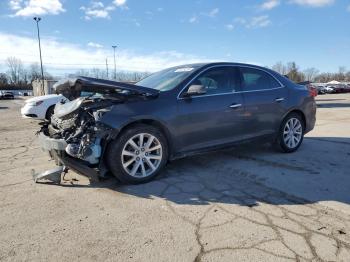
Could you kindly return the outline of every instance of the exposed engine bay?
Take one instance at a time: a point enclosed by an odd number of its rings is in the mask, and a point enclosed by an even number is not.
[[[105,126],[98,123],[98,118],[112,106],[116,101],[102,99],[79,98],[64,104],[57,104],[55,108],[55,112],[51,119],[51,123],[43,126],[42,131],[51,138],[58,139],[65,139],[67,146],[64,151],[69,155],[87,162],[90,164],[97,164],[102,153],[101,142],[102,139],[107,137],[111,130]]]

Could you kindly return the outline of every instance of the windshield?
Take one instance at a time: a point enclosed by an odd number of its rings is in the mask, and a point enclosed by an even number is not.
[[[192,73],[195,72],[193,71],[199,67],[189,66],[183,66],[181,67],[177,67],[163,70],[159,72],[153,74],[136,83],[136,85],[137,85],[154,89],[161,91],[167,91],[172,89],[175,87],[184,80]]]

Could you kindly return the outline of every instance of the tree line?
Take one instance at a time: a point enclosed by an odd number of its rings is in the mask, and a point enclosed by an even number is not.
[[[41,71],[40,67],[38,63],[33,63],[27,67],[23,66],[23,64],[21,60],[15,57],[8,57],[5,61],[5,67],[8,70],[4,72],[0,72],[0,89],[7,89],[11,88],[22,89],[31,89],[31,82],[37,79],[41,79]],[[44,79],[52,79],[51,75],[44,70]]]
[[[284,64],[283,62],[279,62],[274,65],[270,68],[281,74],[288,76],[288,78],[295,82],[301,82],[308,81],[313,82],[326,83],[335,80],[341,82],[350,82],[350,71],[347,71],[345,67],[339,67],[338,72],[334,73],[324,72],[320,73],[319,69],[313,68],[308,68],[304,70],[300,70],[298,66],[297,66],[295,62],[291,62]]]
[[[15,57],[8,57],[5,61],[5,68],[8,69],[4,72],[0,72],[0,89],[32,89],[31,84],[34,80],[41,79],[41,71],[40,67],[38,63],[33,63],[27,67],[24,66],[22,61]],[[118,71],[115,75],[113,70],[113,72],[96,68],[90,69],[80,69],[73,74],[75,75],[98,78],[99,79],[112,79],[117,81],[130,82],[136,82],[150,74],[147,72],[128,72]],[[55,79],[44,69],[44,79],[49,80]]]
[[[38,63],[33,63],[25,68],[21,60],[15,57],[8,57],[5,61],[5,68],[8,69],[4,72],[0,72],[0,89],[8,89],[12,88],[21,89],[31,89],[31,82],[37,79],[41,79],[41,70]],[[347,71],[345,67],[340,67],[337,73],[321,72],[315,68],[308,68],[304,70],[300,70],[299,66],[294,62],[285,63],[279,62],[274,65],[270,68],[284,75],[285,75],[294,82],[301,82],[305,81],[326,83],[333,80],[350,82],[350,71]],[[98,68],[93,68],[91,69],[81,69],[75,72],[76,75],[91,77],[102,79],[112,79],[117,81],[136,82],[150,74],[147,72],[127,72],[119,71],[114,74],[114,71],[103,70]],[[45,69],[44,72],[44,79],[53,80],[53,76],[49,74]]]

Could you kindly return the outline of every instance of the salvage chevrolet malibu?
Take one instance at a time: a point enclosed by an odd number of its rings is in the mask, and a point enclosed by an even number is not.
[[[142,183],[151,180],[159,173],[169,160],[201,152],[219,148],[258,138],[272,142],[283,152],[294,152],[299,148],[305,134],[313,129],[315,124],[316,104],[308,89],[292,82],[285,77],[269,69],[253,65],[233,63],[211,63],[209,64],[192,64],[170,68],[151,75],[134,85],[112,81],[81,77],[61,81],[56,84],[56,92],[66,97],[71,101],[55,105],[55,110],[50,123],[43,124],[39,136],[41,147],[49,153],[63,169],[55,169],[56,173],[67,169],[71,169],[88,176],[95,174],[103,177],[108,171],[125,183]],[[80,97],[81,92],[90,92],[90,96]]]

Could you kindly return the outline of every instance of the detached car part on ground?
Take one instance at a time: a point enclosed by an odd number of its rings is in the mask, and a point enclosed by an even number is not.
[[[224,147],[259,138],[264,142],[272,141],[284,152],[293,152],[298,149],[302,142],[304,134],[313,129],[315,124],[316,105],[313,96],[306,87],[297,85],[275,72],[258,66],[232,63],[212,63],[187,65],[167,69],[149,76],[135,85],[83,77],[61,81],[56,84],[56,92],[68,98],[70,102],[57,104],[50,123],[43,124],[39,134],[39,140],[42,148],[50,153],[51,157],[62,167],[42,174],[34,174],[35,180],[71,169],[90,177],[105,176],[108,171],[125,183],[142,183],[153,179],[161,170],[169,160]],[[81,92],[89,92],[95,95],[88,97],[80,97]]]

